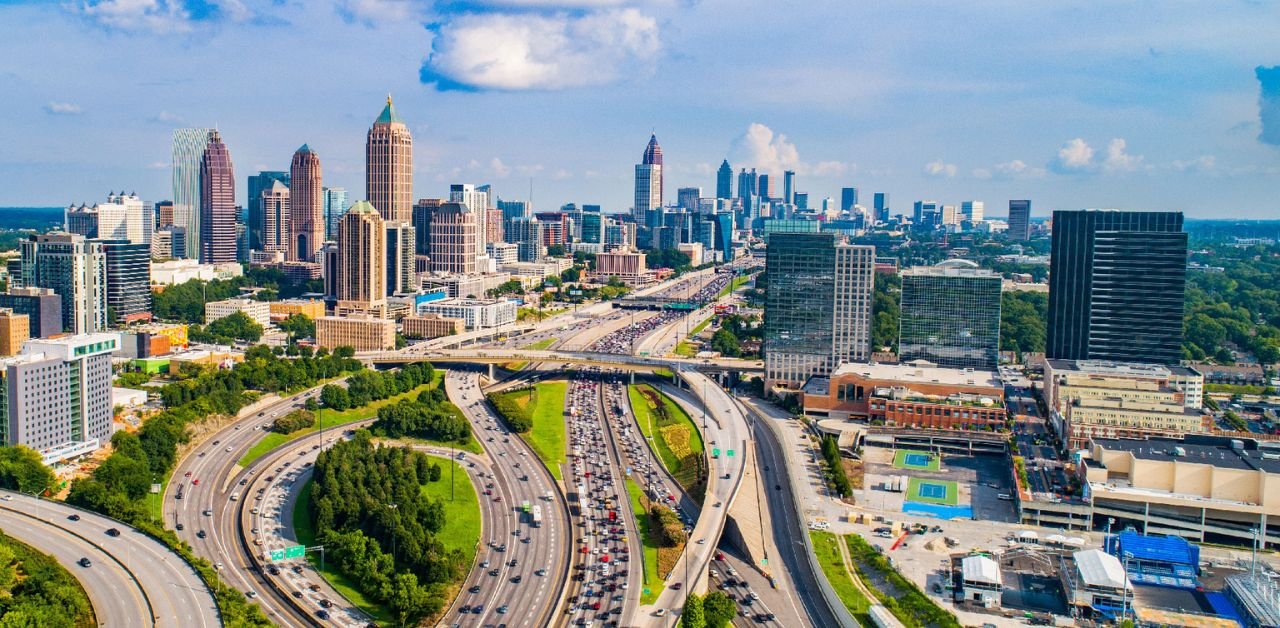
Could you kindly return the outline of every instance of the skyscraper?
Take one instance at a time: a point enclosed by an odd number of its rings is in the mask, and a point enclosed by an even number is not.
[[[758,177],[757,191],[759,198],[766,199],[770,198],[770,179],[768,174],[762,174]]]
[[[262,193],[272,188],[274,182],[280,181],[286,188],[290,183],[289,172],[281,171],[261,171],[256,174],[247,177],[246,215],[245,220],[248,233],[248,243],[251,250],[263,250],[262,235],[262,227],[264,223],[263,212],[261,204]]]
[[[844,362],[868,359],[870,352],[871,303],[874,269],[874,247],[849,244],[832,232],[806,233],[779,232],[771,235],[766,248],[766,271],[769,277],[765,313],[766,383],[800,386],[812,376],[827,374]]]
[[[219,132],[215,129],[209,133],[209,140],[200,162],[200,224],[199,228],[200,258],[201,263],[237,262],[237,242],[236,233],[237,211],[235,200],[234,169],[229,151],[221,139]],[[191,239],[191,233],[189,229],[186,236]]]
[[[875,216],[875,220],[879,222],[887,222],[889,218],[889,195],[886,193],[878,192],[873,195],[873,204]]]
[[[1187,254],[1187,234],[1182,231],[1182,212],[1137,212],[1110,210],[1057,210],[1053,217],[1046,354],[1049,359],[1081,360],[1086,359],[1167,364],[1177,364],[1182,356],[1183,324]]]
[[[413,293],[419,289],[416,270],[416,241],[414,227],[409,223],[392,221],[384,223],[386,230],[386,289],[388,295],[399,293]]]
[[[937,201],[916,201],[913,206],[913,228],[918,229],[935,229],[943,224],[942,206]]]
[[[200,255],[201,193],[200,171],[201,163],[211,130],[204,128],[180,128],[173,131],[172,152],[173,225],[185,228],[187,247],[184,257],[195,260]]]
[[[379,317],[385,316],[387,308],[386,292],[386,230],[380,212],[368,201],[359,201],[352,206],[340,222],[337,247],[337,306],[334,314],[368,314]]]
[[[468,274],[476,272],[476,254],[477,238],[475,216],[464,204],[456,202],[449,202],[442,205],[433,212],[430,225],[431,268],[433,272]]]
[[[415,230],[416,243],[415,248],[417,255],[427,256],[431,255],[430,246],[430,226],[433,214],[445,201],[444,199],[434,198],[419,199],[414,205],[412,212],[412,224]]]
[[[733,172],[729,163],[726,158],[722,163],[717,172],[717,177],[716,198],[723,199],[728,199],[733,198],[732,189]]]
[[[368,132],[366,146],[366,198],[380,213],[384,220],[412,221],[412,169],[413,147],[410,131],[397,114],[388,95],[386,105]]]
[[[51,289],[61,297],[63,329],[70,333],[89,333],[105,329],[107,324],[106,265],[101,242],[61,231],[42,234],[33,234],[21,243],[21,286]]]
[[[325,197],[324,207],[325,223],[325,241],[336,240],[338,225],[347,208],[347,191],[341,187],[327,187],[323,189]]]
[[[291,230],[290,223],[292,219],[291,206],[291,189],[279,181],[273,181],[271,187],[262,191],[257,201],[261,222],[257,229],[259,233],[260,244],[257,250],[283,253],[287,253]]]
[[[854,187],[844,187],[841,191],[840,211],[851,211],[858,203],[858,190]]]
[[[984,220],[985,206],[984,202],[979,200],[962,201],[961,206],[961,210],[962,220],[973,222],[980,222]]]
[[[934,266],[910,268],[902,272],[899,336],[899,355],[902,362],[921,359],[946,367],[995,370],[998,365],[1002,277],[966,260],[950,260]]]
[[[1030,222],[1031,200],[1009,200],[1009,206],[1007,234],[1009,239],[1016,241],[1025,241],[1030,239]]]
[[[691,212],[697,212],[699,207],[699,200],[702,194],[702,188],[698,187],[685,187],[683,188],[678,188],[677,201],[679,206]]]
[[[783,191],[783,202],[787,204],[794,204],[795,202],[794,196],[795,190],[795,172],[789,170],[784,172]]]
[[[287,260],[313,262],[324,239],[325,223],[324,209],[325,197],[323,190],[321,164],[317,154],[304,143],[293,155],[290,170],[290,221]]]
[[[738,198],[743,199],[744,206],[748,205],[748,201],[758,193],[758,178],[755,168],[751,169],[749,173],[744,167],[739,174],[737,186],[738,188]]]
[[[6,393],[0,396],[0,413],[5,419],[0,425],[0,445],[22,444],[38,451],[48,462],[61,461],[92,452],[105,445],[112,435],[113,394],[112,385],[112,353],[118,349],[118,336],[111,334],[88,334],[51,339],[28,340],[21,355],[0,359],[0,389]]]
[[[145,203],[135,194],[116,193],[111,192],[105,203],[98,203],[89,208],[84,205],[67,207],[65,211],[65,231],[82,235],[88,238],[121,239],[137,243],[149,245],[154,228],[153,214],[149,203]]]
[[[151,310],[150,269],[150,245],[121,240],[101,240],[105,265],[105,285],[108,322],[114,324],[148,318]]]
[[[472,254],[476,261],[476,268],[470,272],[478,271],[487,253],[485,248],[486,238],[485,229],[487,225],[487,211],[490,188],[483,185],[483,190],[471,184],[451,184],[449,202],[462,205],[470,215],[470,219],[475,231],[475,237],[472,243]]]
[[[635,178],[633,215],[637,223],[646,227],[661,226],[653,224],[653,216],[662,207],[663,199],[663,154],[656,140],[656,135],[652,135],[643,154],[641,163],[635,166]]]

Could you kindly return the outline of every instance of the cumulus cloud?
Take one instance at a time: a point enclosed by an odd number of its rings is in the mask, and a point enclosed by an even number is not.
[[[1113,138],[1108,145],[1105,158],[1103,162],[1103,168],[1109,172],[1131,172],[1144,167],[1144,157],[1139,155],[1132,155],[1126,152],[1127,144],[1123,138]]]
[[[1174,160],[1171,165],[1176,170],[1184,172],[1209,172],[1216,169],[1216,157],[1212,155],[1203,155],[1191,160]]]
[[[954,177],[957,172],[957,167],[955,164],[947,163],[941,160],[935,160],[924,165],[923,172],[926,176],[934,177],[947,178]]]
[[[47,113],[58,115],[77,115],[83,113],[82,107],[76,104],[64,102],[51,101],[44,106]]]
[[[1274,146],[1280,146],[1280,66],[1264,67],[1259,65],[1255,70],[1255,74],[1260,85],[1259,108],[1259,119],[1261,127],[1258,137],[1260,142]]]
[[[494,157],[490,162],[490,169],[493,175],[498,178],[504,178],[510,175],[511,168],[502,162],[500,158]]]
[[[500,13],[464,14],[432,27],[435,32],[432,52],[420,71],[421,81],[443,90],[551,90],[611,83],[641,67],[640,62],[654,58],[661,48],[657,21],[632,7],[582,12],[558,12],[550,14]]]
[[[81,3],[73,4],[74,10],[92,22],[110,29],[129,31],[142,31],[163,34],[181,33],[191,31],[192,22],[226,19],[235,22],[245,22],[256,16],[241,0],[206,0],[202,2],[185,2],[181,0],[85,0]]]
[[[1083,138],[1075,138],[1065,143],[1060,149],[1056,158],[1049,166],[1057,172],[1077,172],[1090,169],[1093,165],[1094,150]]]
[[[383,23],[399,22],[418,18],[418,9],[413,0],[339,0],[336,7],[339,15],[348,22],[359,22],[370,26]]]
[[[180,124],[184,121],[183,118],[166,110],[162,110],[152,118],[152,121],[160,123],[171,124]]]
[[[802,176],[828,177],[841,175],[853,169],[852,164],[831,160],[809,163],[801,160],[797,148],[784,134],[775,132],[769,127],[760,123],[751,123],[743,134],[732,142],[729,152],[729,162],[739,167],[754,168],[761,173],[769,173],[779,177],[779,186],[783,171],[791,170]],[[708,173],[719,167],[706,164]]]

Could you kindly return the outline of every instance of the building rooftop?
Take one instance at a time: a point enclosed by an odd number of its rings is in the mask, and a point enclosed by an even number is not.
[[[970,278],[985,278],[1000,279],[999,275],[990,270],[979,268],[977,264],[971,261],[962,259],[950,259],[933,266],[919,266],[908,268],[902,271],[902,275],[907,276],[965,277]]]
[[[1081,579],[1086,586],[1095,586],[1116,589],[1124,588],[1131,589],[1132,585],[1128,581],[1123,565],[1119,559],[1099,549],[1093,549],[1076,552],[1072,555]]]
[[[1181,439],[1163,438],[1127,439],[1094,438],[1093,443],[1109,451],[1127,451],[1139,459],[1206,464],[1222,468],[1244,470],[1261,470],[1268,473],[1280,474],[1280,453],[1258,449],[1256,441],[1201,435],[1189,435]],[[1239,442],[1240,448],[1233,448],[1232,442]]]
[[[998,564],[992,559],[986,556],[976,555],[965,557],[961,562],[962,579],[965,581],[998,585],[1003,584]]]
[[[1127,377],[1167,378],[1175,375],[1182,376],[1192,376],[1201,374],[1195,370],[1181,366],[1168,366],[1157,364],[1115,362],[1102,360],[1073,360],[1049,359],[1045,360],[1055,372],[1076,372],[1092,375]]]
[[[944,368],[923,360],[917,360],[908,363],[898,364],[866,363],[847,363],[842,365],[832,374],[832,378],[849,374],[860,374],[865,377],[905,383],[928,383],[947,384],[959,386],[978,386],[1002,389],[1001,381],[996,372],[970,369]]]

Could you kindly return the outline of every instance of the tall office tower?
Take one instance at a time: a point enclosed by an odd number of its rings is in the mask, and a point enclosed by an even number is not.
[[[412,216],[412,223],[415,230],[416,246],[416,255],[430,256],[430,224],[434,213],[446,200],[437,198],[425,198],[419,200],[414,204]]]
[[[888,222],[889,216],[889,194],[878,192],[873,194],[873,206],[876,221],[881,223]]]
[[[38,451],[49,464],[93,452],[106,444],[112,434],[113,394],[111,383],[112,373],[112,353],[119,348],[117,335],[112,334],[88,334],[51,339],[35,339],[27,341],[20,355],[0,360],[0,414],[5,420],[0,423],[0,445],[22,444]]]
[[[1183,326],[1188,236],[1182,229],[1182,212],[1137,212],[1110,210],[1056,210],[1053,217],[1046,354],[1049,359],[1087,359],[1176,365],[1182,357]]]
[[[961,203],[960,210],[963,220],[974,222],[981,222],[984,220],[985,206],[983,201],[973,200],[975,201],[964,201]]]
[[[943,224],[942,206],[935,201],[916,201],[913,206],[913,226],[917,229],[935,229]]]
[[[112,192],[105,203],[98,203],[91,207],[82,204],[78,207],[70,206],[64,210],[64,227],[67,232],[82,235],[87,238],[122,239],[149,245],[154,227],[150,207],[135,194],[116,193]]]
[[[643,154],[641,163],[635,166],[635,178],[633,215],[638,224],[650,227],[654,219],[652,215],[663,206],[663,175],[662,171],[663,159],[662,151],[656,140],[656,135],[652,135],[650,140]]]
[[[840,211],[851,211],[858,203],[858,191],[856,187],[844,187],[841,191]]]
[[[293,155],[290,170],[290,215],[287,260],[313,262],[320,247],[325,238],[325,195],[323,190],[321,165],[318,155],[304,143]]]
[[[744,167],[739,174],[737,183],[738,189],[737,198],[743,199],[744,205],[753,197],[758,195],[758,176],[754,167],[749,173]]]
[[[485,209],[485,245],[492,243],[504,243],[503,225],[504,219],[502,211],[495,208]]]
[[[497,207],[503,214],[503,221],[520,218],[528,218],[532,216],[532,210],[530,204],[524,201],[506,201],[498,200]]]
[[[790,170],[784,171],[783,188],[783,202],[787,204],[795,204],[795,172]]]
[[[766,248],[766,271],[770,279],[766,294],[765,325],[766,383],[800,386],[812,376],[828,374],[842,363],[867,359],[870,354],[871,303],[874,278],[874,246],[849,244],[832,232],[806,233],[779,232],[771,235]]]
[[[805,192],[794,192],[793,195],[795,207],[800,210],[805,210],[809,209],[808,198],[809,200],[809,194]]]
[[[323,209],[325,218],[325,241],[335,240],[339,222],[346,211],[347,199],[347,191],[341,187],[324,187],[323,191],[324,199]]]
[[[412,221],[412,165],[413,149],[410,131],[397,114],[388,95],[386,105],[368,132],[366,146],[366,198],[380,213],[384,220]]]
[[[476,272],[476,259],[477,237],[474,213],[468,210],[466,206],[457,202],[449,202],[444,204],[433,213],[430,226],[431,271],[436,272],[459,274],[470,274]]]
[[[698,187],[687,187],[685,188],[678,188],[677,197],[678,206],[692,212],[696,212],[699,207],[699,199],[701,198],[702,188]]]
[[[902,362],[922,359],[946,367],[994,370],[998,367],[1002,277],[967,260],[949,260],[935,266],[910,268],[902,272],[899,341],[899,355]]]
[[[20,243],[21,253],[21,285],[26,287],[49,288],[61,297],[63,329],[70,333],[89,333],[105,329],[107,325],[106,266],[101,243],[76,234],[61,232],[34,234]]]
[[[589,207],[594,207],[595,211],[584,211],[581,222],[580,231],[580,241],[584,243],[593,244],[602,244],[604,236],[604,228],[605,220],[603,215],[599,210],[599,206],[584,206],[584,210]]]
[[[732,190],[733,172],[729,163],[726,158],[722,163],[717,172],[717,177],[716,198],[723,199],[728,199],[733,198]]]
[[[943,205],[941,208],[939,221],[941,225],[959,225],[959,214],[956,205]]]
[[[386,291],[386,229],[380,212],[369,201],[359,201],[350,208],[339,224],[337,247],[336,315],[353,314],[368,314],[385,317],[387,308]]]
[[[770,198],[770,184],[769,186],[770,179],[768,174],[762,174],[758,176],[757,185],[757,191],[759,198],[766,199]]]
[[[29,325],[30,337],[49,337],[63,333],[61,297],[51,289],[35,287],[13,287],[12,280],[21,278],[12,274],[9,293],[0,293],[0,307],[13,310],[16,314],[22,314],[29,317]]]
[[[261,171],[256,174],[247,177],[246,215],[245,219],[248,231],[248,243],[251,250],[263,250],[262,235],[261,230],[264,222],[260,200],[264,191],[270,190],[275,182],[279,182],[288,187],[290,183],[290,173],[285,171]]]
[[[187,247],[184,257],[194,260],[200,256],[201,192],[200,167],[211,129],[201,128],[180,128],[173,131],[172,142],[172,174],[173,208],[172,224],[185,229]]]
[[[236,232],[237,212],[235,201],[234,169],[229,151],[221,139],[219,132],[215,129],[209,133],[209,140],[200,164],[200,222],[198,237],[200,241],[200,262],[205,263],[237,262],[237,245]],[[191,239],[191,230],[186,233]]]
[[[108,323],[115,325],[149,318],[152,304],[150,285],[150,245],[121,240],[101,240],[105,266],[105,286]]]
[[[156,220],[155,225],[157,229],[173,225],[173,202],[168,200],[157,203],[155,207],[156,213]]]
[[[259,234],[259,245],[255,250],[284,253],[288,251],[291,229],[290,224],[293,216],[291,210],[291,189],[279,181],[273,181],[271,187],[262,191],[257,201],[258,210],[262,223],[255,228]]]
[[[449,202],[462,205],[471,216],[471,221],[475,228],[475,236],[472,253],[478,264],[485,253],[484,247],[486,240],[485,229],[487,221],[488,192],[480,190],[472,184],[451,184]]]
[[[337,298],[340,275],[340,257],[338,251],[338,244],[336,240],[324,243],[320,253],[324,289],[323,290],[325,300],[328,304],[335,302]]]
[[[384,223],[386,230],[386,289],[388,295],[399,293],[415,293],[420,287],[416,270],[416,245],[415,230],[412,224],[392,221]]]
[[[543,242],[543,224],[532,218],[517,218],[504,221],[504,236],[506,242],[516,244],[518,248],[518,259],[522,262],[530,262],[537,261],[545,255],[546,247]]]
[[[605,230],[605,238],[604,247],[606,251],[610,251],[618,249],[629,250],[634,250],[636,247],[636,236],[634,223],[628,223],[614,220],[610,220],[606,223]],[[522,256],[521,261],[525,261]]]
[[[1025,241],[1030,239],[1030,224],[1031,200],[1009,200],[1008,227],[1006,232],[1009,239],[1016,241]]]

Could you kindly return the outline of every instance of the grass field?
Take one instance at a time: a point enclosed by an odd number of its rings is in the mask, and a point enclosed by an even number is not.
[[[863,625],[871,625],[868,613],[871,602],[854,583],[851,575],[846,567],[837,545],[840,541],[839,537],[833,533],[817,531],[810,531],[810,536],[816,558],[828,582],[849,612]]]
[[[459,549],[467,558],[469,564],[477,552],[481,531],[481,514],[477,493],[465,470],[458,462],[440,457],[432,456],[433,461],[441,465],[443,473],[439,482],[428,482],[422,488],[422,492],[431,498],[440,500],[445,504],[446,524],[437,536],[447,550]],[[450,478],[453,478],[453,500],[450,499],[451,491]]]
[[[663,587],[663,581],[658,572],[658,550],[656,541],[650,534],[650,521],[647,515],[646,500],[640,487],[629,476],[626,480],[626,486],[636,518],[643,550],[643,588],[641,594],[641,604],[650,604],[657,599]]]
[[[564,403],[568,385],[565,381],[545,382],[536,385],[532,401],[532,427],[529,433],[524,435],[530,446],[558,481],[562,478],[562,466],[566,461],[566,432],[564,416],[565,409]],[[527,390],[510,393],[519,403],[528,399]]]
[[[693,344],[687,341],[679,341],[676,346],[674,352],[678,356],[691,358],[696,356],[697,351]]]
[[[946,480],[923,480],[919,478],[912,477],[909,481],[907,492],[905,498],[909,501],[924,503],[954,506],[958,504],[959,498],[958,484],[954,481]],[[946,491],[941,495],[937,494],[941,491]]]
[[[651,439],[663,465],[696,501],[701,502],[705,489],[702,464],[704,447],[701,436],[691,418],[677,403],[647,383],[628,386],[628,397],[642,433],[645,437]],[[657,410],[653,397],[658,399],[665,409],[665,418]]]
[[[897,450],[894,457],[893,467],[900,469],[911,469],[933,471],[939,471],[941,466],[939,456],[933,453],[913,450]],[[922,464],[916,460],[924,458],[927,458],[927,462]]]
[[[364,406],[339,412],[322,409],[320,418],[326,429],[340,426],[365,419],[374,418],[380,407],[396,403],[403,399],[415,398],[422,392],[440,385],[443,380],[444,371],[437,369],[433,381],[422,385],[412,390],[390,398],[372,402]],[[289,434],[270,433],[248,450],[238,463],[242,467],[248,466],[273,449],[294,439],[320,431],[318,424]],[[479,453],[481,449],[474,439],[465,445],[457,444],[458,448]]]
[[[374,617],[380,625],[394,625],[394,618],[382,607],[364,596],[357,587],[355,583],[330,564],[326,564],[322,571],[319,567],[319,554],[307,553],[308,560],[335,589],[359,609]],[[315,529],[310,507],[310,498],[314,482],[309,480],[300,491],[298,501],[293,513],[294,532],[299,544],[310,547],[315,545]]]
[[[163,504],[164,496],[171,478],[171,474],[166,474],[161,483],[161,489],[159,493],[148,493],[145,499],[145,504],[148,511],[154,518],[160,521],[164,521],[163,510]]]

